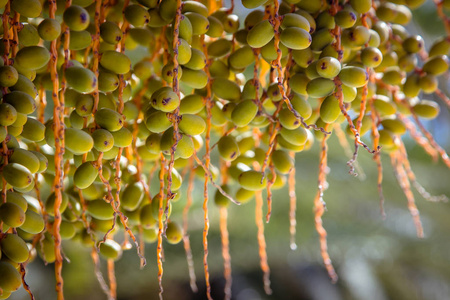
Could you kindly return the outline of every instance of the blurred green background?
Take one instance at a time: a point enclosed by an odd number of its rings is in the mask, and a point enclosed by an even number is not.
[[[388,156],[383,154],[385,208],[387,216],[384,221],[380,215],[376,181],[376,166],[367,152],[360,149],[358,160],[364,171],[366,179],[348,175],[347,159],[334,134],[329,141],[329,186],[324,195],[328,210],[323,217],[328,236],[329,252],[340,279],[336,285],[331,284],[322,263],[313,217],[313,200],[317,188],[318,148],[317,141],[311,150],[296,155],[297,192],[297,251],[289,248],[289,201],[287,189],[274,191],[272,220],[265,225],[268,259],[271,272],[273,295],[265,296],[259,262],[254,212],[255,200],[243,206],[230,206],[229,213],[230,250],[233,274],[233,299],[240,300],[272,299],[369,300],[418,300],[450,300],[450,203],[429,203],[414,191],[425,232],[425,239],[417,239],[413,222],[408,210],[406,198],[397,183]],[[190,235],[199,292],[194,294],[190,289],[186,259],[182,243],[175,245],[164,244],[165,257],[163,282],[165,299],[206,299],[202,261],[203,257],[202,239],[203,221],[201,182],[197,180],[194,193],[194,204],[190,213]],[[139,261],[134,248],[126,252],[116,264],[116,274],[118,285],[118,299],[158,299],[158,291],[155,243],[146,246],[147,267],[139,270]],[[106,299],[95,277],[89,249],[69,241],[64,243],[64,251],[72,262],[64,264],[63,270],[66,299]],[[422,149],[406,138],[410,161],[420,183],[432,194],[450,196],[450,170],[441,162],[433,162]],[[210,203],[209,261],[213,299],[223,299],[223,266],[217,208]],[[429,47],[432,41],[445,34],[432,1],[428,2],[414,13],[414,22],[408,28],[409,32],[421,34]],[[28,266],[27,281],[37,299],[55,299],[53,265],[44,266],[41,260],[37,259]],[[441,145],[450,153],[450,112],[441,104],[441,113],[437,120],[425,123]],[[186,199],[182,199],[174,207],[174,219],[181,222],[181,211]],[[22,288],[9,299],[30,299]],[[441,87],[448,92],[449,74],[441,81]],[[248,11],[237,5],[236,12],[243,18]],[[105,274],[105,261],[101,262]]]

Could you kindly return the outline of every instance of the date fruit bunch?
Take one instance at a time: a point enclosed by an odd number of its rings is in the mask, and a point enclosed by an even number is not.
[[[426,44],[421,36],[409,33],[406,26],[412,20],[412,11],[422,5],[424,0],[373,1],[367,0],[253,0],[231,1],[229,8],[220,0],[189,1],[173,0],[56,0],[1,0],[0,7],[2,18],[0,52],[0,140],[1,144],[0,257],[0,299],[6,299],[22,285],[33,299],[32,289],[25,282],[26,265],[38,256],[47,263],[54,263],[58,299],[64,299],[62,277],[64,240],[76,241],[89,248],[101,286],[109,300],[117,297],[113,262],[135,245],[143,267],[145,243],[157,243],[158,278],[162,297],[162,247],[183,242],[186,250],[192,289],[196,290],[188,232],[188,213],[193,201],[203,201],[204,219],[203,244],[207,296],[211,300],[208,267],[209,192],[215,193],[212,199],[219,208],[226,282],[225,299],[231,298],[231,272],[225,214],[228,205],[256,201],[259,250],[266,292],[270,293],[269,269],[265,248],[262,208],[263,195],[267,201],[267,222],[270,217],[273,190],[289,186],[289,195],[279,201],[290,201],[291,245],[295,245],[295,157],[310,149],[315,142],[320,144],[319,182],[314,211],[325,266],[332,280],[337,278],[327,252],[326,235],[321,218],[324,211],[323,192],[326,188],[328,138],[335,133],[343,145],[354,144],[354,153],[349,158],[350,173],[356,174],[358,149],[373,157],[379,172],[378,181],[379,197],[383,202],[381,153],[389,158],[406,197],[419,237],[424,233],[411,190],[417,183],[408,161],[403,139],[407,133],[430,155],[450,166],[449,157],[423,125],[423,120],[436,118],[442,108],[448,109],[450,101],[438,84],[449,68],[450,35]],[[436,10],[450,34],[449,21],[445,16],[449,1],[436,1]],[[108,285],[99,269],[100,256],[108,262]],[[192,199],[193,187],[203,190],[204,199]],[[179,206],[184,213],[172,214],[172,207]],[[250,9],[246,16],[237,7]]]

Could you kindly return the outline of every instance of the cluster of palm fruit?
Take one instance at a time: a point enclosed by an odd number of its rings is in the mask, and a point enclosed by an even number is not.
[[[349,137],[379,157],[379,151],[394,155],[403,149],[401,138],[409,129],[427,147],[435,148],[448,166],[448,155],[423,130],[428,142],[421,137],[411,119],[425,131],[418,118],[433,119],[439,114],[439,104],[422,96],[436,92],[445,100],[446,96],[438,89],[438,77],[448,72],[450,41],[446,36],[428,48],[420,36],[410,35],[404,26],[412,19],[411,10],[420,6],[425,0],[372,1],[368,0],[330,1],[288,0],[281,3],[263,0],[243,0],[241,4],[252,11],[242,20],[219,1],[204,2],[167,0],[112,1],[74,0],[70,1],[2,0],[2,8],[0,86],[3,94],[0,106],[0,139],[2,143],[2,199],[0,207],[0,299],[5,299],[22,285],[30,292],[24,280],[26,264],[38,254],[47,262],[62,266],[61,239],[72,239],[97,250],[107,260],[117,260],[129,244],[115,234],[123,230],[135,241],[138,234],[140,244],[158,241],[158,260],[162,276],[161,254],[162,236],[171,244],[180,243],[184,235],[180,216],[171,216],[171,206],[184,197],[178,191],[191,173],[205,181],[205,227],[207,232],[208,182],[216,188],[215,203],[223,208],[232,202],[244,204],[263,191],[283,187],[294,167],[294,153],[310,149],[315,139],[324,144],[334,129],[345,126]],[[370,147],[360,140],[369,131],[374,142]],[[130,58],[144,50],[146,54],[132,64]],[[57,276],[58,296],[62,299],[62,282]],[[152,182],[161,187],[153,192]],[[107,294],[114,299],[113,287]],[[450,6],[444,0],[439,8]]]

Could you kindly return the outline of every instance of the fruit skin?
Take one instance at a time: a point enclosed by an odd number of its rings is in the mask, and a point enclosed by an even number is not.
[[[69,28],[74,31],[81,31],[86,29],[89,25],[90,19],[89,14],[83,7],[76,5],[72,5],[69,7],[64,11],[63,18],[64,21]]]
[[[267,183],[267,179],[265,176],[263,180],[263,174],[260,172],[252,170],[248,171],[246,171],[240,174],[238,179],[241,186],[246,189],[252,191],[257,191],[261,190],[265,188]]]
[[[19,74],[15,68],[11,66],[4,66],[0,67],[0,86],[6,87],[10,87],[16,84],[17,83]]]
[[[0,242],[1,247],[3,254],[4,254],[15,263],[22,263],[28,260],[29,256],[29,251],[27,246],[24,240],[17,235],[8,233],[4,235],[4,236]]]
[[[29,185],[33,183],[33,177],[30,171],[25,167],[17,163],[10,163],[4,166],[2,171],[3,177],[11,186],[18,188],[25,188],[29,186]]]
[[[1,220],[7,225],[11,227],[18,227],[22,225],[25,221],[25,213],[23,209],[18,205],[14,203],[7,202],[0,205],[0,220]]]
[[[25,213],[25,221],[20,227],[20,229],[24,230],[26,232],[33,234],[37,234],[43,231],[45,226],[45,222],[42,216],[36,212],[35,212],[31,210],[27,210]]]
[[[75,172],[73,176],[73,181],[75,186],[80,189],[84,189],[90,186],[94,181],[98,175],[98,170],[93,166],[91,162],[85,162],[79,166]]]
[[[172,221],[171,221],[167,223],[166,235],[167,241],[171,244],[176,244],[180,242],[183,236],[183,232],[182,228],[179,224]]]
[[[274,30],[272,26],[268,20],[263,20],[255,25],[249,32],[247,36],[247,43],[253,48],[260,48],[262,47],[271,41],[274,36]]]
[[[218,150],[220,155],[224,160],[231,161],[237,158],[240,154],[238,145],[234,137],[230,136],[224,136],[219,139],[218,144]]]
[[[97,124],[101,127],[111,132],[117,131],[118,130],[123,127],[123,118],[119,113],[114,110],[107,108],[101,108],[95,113],[94,118]]]
[[[301,28],[295,27],[288,27],[281,32],[280,39],[281,43],[285,45],[287,47],[294,50],[302,50],[309,47],[310,46],[312,42],[312,38],[310,34],[305,30]]]
[[[364,69],[357,67],[351,66],[347,66],[349,67],[344,67],[339,74],[339,77],[343,84],[348,85],[346,86],[354,87],[358,88],[364,86],[368,81],[369,77],[367,73]]]
[[[41,13],[42,9],[42,6],[39,0],[19,0],[21,1],[16,1],[11,3],[11,9],[17,12],[23,16],[29,18],[34,18],[38,17]]]
[[[15,58],[15,63],[16,63],[25,69],[30,70],[36,70],[41,68],[45,66],[49,62],[50,58],[50,53],[46,48],[38,46],[28,46],[30,47],[25,47],[19,50]]]
[[[120,245],[115,241],[111,239],[107,239],[105,242],[100,245],[100,254],[104,257],[108,259],[116,260],[120,258],[122,254],[122,249]]]
[[[204,119],[201,117],[196,115],[190,114],[183,114],[180,122],[179,125],[180,130],[184,133],[192,136],[201,134],[205,131],[206,127],[206,123]]]
[[[232,121],[236,126],[241,127],[247,126],[254,119],[257,114],[258,110],[258,106],[251,100],[247,99],[239,103],[233,110],[231,116]]]
[[[124,54],[113,50],[109,50],[104,52],[103,53],[100,60],[100,62],[101,66],[108,70],[117,74],[125,74],[129,72],[131,68],[131,62],[129,58]]]
[[[93,92],[97,84],[97,79],[94,73],[90,70],[83,67],[70,67],[66,69],[66,78],[69,85],[75,90],[81,93],[89,93]]]
[[[4,292],[4,294],[7,294],[8,292],[15,291],[22,285],[22,282],[20,273],[15,269],[13,265],[7,262],[1,261],[0,262],[0,287]]]

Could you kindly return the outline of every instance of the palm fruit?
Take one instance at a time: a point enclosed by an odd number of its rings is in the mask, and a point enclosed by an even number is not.
[[[29,185],[33,183],[33,177],[30,171],[24,166],[17,163],[9,163],[3,167],[2,173],[4,178],[9,184],[15,188],[25,188],[29,186]]]
[[[421,100],[416,104],[412,107],[413,111],[419,116],[424,118],[431,119],[435,118],[439,113],[440,109],[438,104],[436,102],[428,100]]]
[[[42,141],[45,137],[45,128],[44,124],[43,124],[37,120],[31,117],[27,117],[25,125],[24,123],[23,128],[21,135],[22,137],[31,141],[37,142]]]
[[[280,41],[287,47],[291,49],[297,50],[301,50],[306,48],[310,46],[312,42],[312,39],[310,34],[305,30],[301,28],[297,27],[289,27],[285,29],[281,33],[280,37]]]
[[[316,78],[308,82],[306,89],[308,96],[316,98],[325,97],[329,95],[333,92],[335,88],[335,84],[332,80],[324,78]]]
[[[180,100],[177,94],[169,87],[162,87],[153,93],[151,99],[151,103],[154,108],[161,111],[166,112],[170,112],[174,110],[179,106]]]
[[[422,69],[423,71],[436,76],[440,75],[448,71],[449,65],[449,60],[447,56],[445,55],[439,55],[429,58],[424,64]]]
[[[202,70],[194,70],[187,68],[183,68],[182,74],[181,81],[190,87],[194,88],[195,89],[200,89],[204,88],[207,84],[208,82],[208,78],[206,72]]]
[[[114,146],[119,147],[126,147],[130,146],[133,140],[133,136],[130,130],[125,127],[122,127],[122,128],[116,131],[112,132],[112,133],[114,140]]]
[[[111,109],[107,108],[100,108],[94,115],[95,122],[101,127],[111,132],[117,131],[118,130],[123,127],[123,117],[117,112]]]
[[[198,113],[204,108],[204,104],[203,99],[200,95],[194,94],[193,94],[185,96],[181,101],[180,106],[180,114],[194,114]]]
[[[33,174],[39,171],[40,164],[39,160],[33,152],[23,149],[14,149],[14,151],[9,160],[10,163],[17,163],[27,167],[26,168]]]
[[[124,54],[116,51],[110,50],[103,52],[100,61],[101,66],[110,71],[117,74],[125,74],[129,72],[131,68],[131,62],[129,58]]]
[[[15,108],[18,113],[25,114],[29,114],[33,113],[36,109],[36,103],[34,99],[28,94],[24,92],[18,91],[13,91],[3,96],[3,101],[10,104]]]
[[[302,127],[298,127],[298,128],[291,130],[284,128],[281,129],[280,134],[286,141],[292,144],[297,146],[301,146],[305,144],[306,143],[308,134],[307,135],[307,130]]]
[[[23,28],[18,33],[19,40],[20,44],[24,46],[25,47],[38,45],[40,41],[40,38],[36,27],[31,24],[23,24]]]
[[[404,50],[409,53],[417,53],[423,49],[424,49],[425,45],[424,46],[424,41],[422,37],[418,35],[414,35],[405,39],[402,44]]]
[[[271,155],[271,158],[275,168],[279,172],[283,174],[287,174],[294,166],[294,161],[289,155],[286,151],[280,150],[274,150]]]
[[[224,136],[219,139],[218,144],[218,148],[219,154],[223,159],[227,161],[231,161],[237,158],[240,154],[239,148],[235,138],[229,135],[228,136]]]
[[[73,31],[80,31],[84,30],[88,27],[90,19],[89,14],[83,7],[76,5],[72,5],[65,10],[63,15],[63,19],[66,25]]]
[[[41,14],[42,8],[41,4],[39,0],[23,0],[19,1],[15,1],[15,3],[11,3],[11,9],[15,11],[24,17],[29,18],[35,18],[39,16]]]
[[[33,98],[37,96],[37,89],[36,87],[30,79],[19,73],[18,78],[16,84],[8,88],[12,91],[20,91],[24,92],[28,94]]]
[[[245,100],[241,102],[233,109],[231,116],[231,119],[234,124],[239,127],[243,127],[248,125],[255,117],[258,111],[258,107],[254,102],[253,100]]]
[[[83,67],[79,67],[73,66],[75,67],[70,67],[66,69],[66,78],[69,85],[75,90],[81,93],[91,93],[95,88],[97,84],[97,79],[94,73],[90,70]]]
[[[167,117],[165,112],[159,111],[155,111],[148,115],[146,119],[146,123],[145,124],[148,129],[152,132],[156,133],[160,133],[165,131],[170,127],[173,125]]]
[[[98,175],[98,169],[93,166],[91,162],[85,162],[79,166],[76,170],[73,176],[73,180],[74,184],[77,188],[84,189],[90,186],[94,181]]]
[[[364,69],[357,67],[351,66],[347,66],[343,68],[342,69],[339,74],[339,77],[343,84],[344,84],[350,87],[356,87],[356,88],[364,86],[368,81],[369,77],[367,73]]]
[[[235,69],[244,69],[248,66],[253,63],[255,58],[253,52],[252,48],[248,46],[243,46],[243,47],[236,50],[229,56],[229,60],[228,60],[231,67]]]
[[[205,131],[206,127],[206,123],[202,117],[192,114],[183,114],[179,126],[180,129],[184,134],[192,136],[196,135],[201,134]]]
[[[116,23],[107,21],[100,25],[100,35],[103,40],[107,43],[115,45],[115,44],[119,43],[122,39],[123,34],[120,28]]]
[[[239,175],[239,184],[244,188],[248,190],[255,191],[261,190],[266,187],[267,182],[267,178],[260,172],[252,170],[247,171],[243,172]]]
[[[320,107],[320,118],[326,123],[334,123],[337,119],[339,116],[341,112],[339,104],[339,101],[335,95],[331,95],[327,97],[326,97],[322,103]]]
[[[174,154],[175,159],[180,158],[186,159],[192,156],[194,152],[194,145],[192,139],[186,135],[182,134],[178,142],[176,150]],[[161,138],[161,150],[170,155],[171,148],[175,141],[173,134],[173,128],[169,128],[169,129],[165,131]]]
[[[76,154],[82,154],[86,153],[92,149],[94,143],[92,138],[90,134],[82,130],[73,128],[65,128],[65,147],[73,153]]]
[[[104,258],[109,259],[116,260],[120,258],[122,254],[122,249],[120,244],[119,244],[115,241],[111,239],[107,239],[104,243],[101,243],[99,249],[100,249],[100,253]]]
[[[54,216],[54,209],[56,198],[56,196],[54,192],[52,192],[48,197],[45,203],[45,209],[47,213],[51,216]],[[61,204],[59,209],[61,213],[63,213],[67,207],[69,202],[69,198],[67,194],[64,192],[62,192],[61,195]]]
[[[192,34],[195,35],[202,35],[206,33],[208,31],[209,27],[209,21],[206,16],[203,15],[195,12],[188,12],[183,15],[188,18],[192,26]]]
[[[427,74],[422,76],[419,79],[419,86],[424,93],[429,94],[435,92],[438,87],[438,81],[435,75]]]
[[[0,69],[0,86],[5,87],[9,87],[13,86],[17,83],[19,74],[15,68],[11,66],[1,66]]]
[[[325,78],[333,78],[338,75],[341,69],[341,67],[340,62],[336,59],[332,57],[323,57],[317,61],[316,68],[317,73],[322,77]]]
[[[182,178],[181,176],[176,169],[172,169],[172,184],[171,189],[172,191],[176,191],[181,188],[182,182]],[[164,178],[164,181],[166,187],[168,183],[168,174],[166,174]],[[166,201],[166,200],[167,199],[163,200]],[[152,202],[153,204],[153,199]],[[164,204],[166,204],[165,202]]]
[[[15,108],[11,105],[7,103],[1,103],[0,106],[0,126],[9,126],[15,123],[15,122],[17,118],[17,112]]]
[[[126,210],[130,211],[134,211],[139,206],[141,202],[144,197],[144,188],[141,182],[133,182],[129,184],[128,184],[123,191],[123,193],[121,199],[121,207],[122,207]]]
[[[213,57],[220,57],[224,56],[230,52],[232,47],[232,43],[228,40],[223,38],[220,38],[210,43],[207,48],[208,56]]]
[[[180,242],[183,237],[183,232],[182,228],[179,224],[172,221],[171,221],[167,223],[166,234],[167,241],[171,244],[176,244]]]
[[[89,201],[87,207],[87,212],[92,216],[97,219],[102,220],[108,220],[113,219],[114,215],[114,210],[110,203],[108,203],[104,200],[92,200],[94,201]]]
[[[38,31],[39,35],[43,40],[48,41],[52,41],[58,38],[61,32],[61,26],[60,24],[57,20],[48,18],[41,21],[38,26]]]
[[[20,49],[16,55],[15,59],[15,63],[21,67],[25,69],[32,70],[36,70],[41,68],[45,66],[49,62],[50,58],[50,53],[46,48],[38,46],[28,46]]]
[[[22,263],[28,260],[29,256],[29,251],[27,246],[24,240],[17,235],[6,233],[0,242],[2,252],[5,255],[15,263]]]
[[[361,60],[364,65],[368,67],[376,67],[380,65],[383,59],[383,56],[381,52],[378,48],[372,47],[365,47],[361,52]]]
[[[279,116],[279,120],[282,126],[285,128],[292,130],[298,128],[301,124],[300,120],[298,120],[292,112],[287,108],[284,108],[280,111]]]
[[[0,220],[1,220],[7,225],[11,227],[18,227],[22,225],[24,223],[25,219],[25,213],[23,209],[18,205],[14,203],[8,202],[7,202],[0,205]]]
[[[80,50],[85,49],[89,47],[92,41],[92,37],[90,33],[88,31],[84,30],[82,31],[72,31],[70,32],[69,41],[69,50]]]
[[[233,101],[237,101],[240,98],[241,94],[239,86],[234,82],[224,78],[215,78],[212,84],[212,90],[216,96],[225,100]]]
[[[132,5],[127,6],[124,11],[124,15],[127,21],[131,24],[136,27],[141,27],[145,25],[150,21],[150,17],[149,13],[145,8],[141,6],[136,4],[132,4]]]
[[[3,291],[3,293],[2,297],[13,291],[16,291],[22,284],[21,274],[19,272],[13,265],[9,263],[4,261],[0,261],[0,287]],[[4,299],[8,298],[9,297],[5,297]]]
[[[263,20],[256,24],[248,33],[247,38],[247,44],[253,48],[260,48],[262,47],[271,41],[274,36],[274,30],[272,26],[268,20]]]

